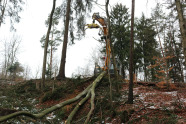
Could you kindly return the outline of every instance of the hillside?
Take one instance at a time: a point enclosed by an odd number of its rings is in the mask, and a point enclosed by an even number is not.
[[[172,90],[161,89],[156,86],[147,86],[136,84],[134,84],[134,104],[130,105],[126,103],[128,95],[128,83],[126,83],[122,80],[118,81],[120,89],[118,94],[113,85],[113,108],[111,107],[109,95],[109,87],[108,78],[104,77],[99,84],[95,90],[96,95],[95,100],[95,109],[92,114],[90,122],[93,123],[110,123],[114,124],[125,123],[139,124],[143,123],[158,124],[156,123],[165,124],[182,124],[186,122],[186,94],[185,96],[186,89],[186,85],[182,84],[176,85],[176,89]],[[30,80],[28,81],[10,84],[11,83],[0,83],[0,106],[1,104],[0,113],[0,118],[5,115],[15,112],[20,111],[25,111],[33,113],[38,113],[45,109],[67,100],[73,98],[85,89],[89,85],[92,83],[95,77],[88,79],[81,79],[79,76],[75,79],[68,79],[61,81],[46,80],[47,85],[43,92],[36,90],[36,84],[42,80]],[[79,101],[74,102],[74,103],[67,105],[62,108],[55,111],[45,116],[41,119],[34,119],[27,117],[19,116],[4,123],[39,123],[37,122],[46,123],[64,123],[70,113],[74,108]],[[81,106],[79,111],[75,115],[73,119],[72,123],[78,124],[82,124],[85,120],[88,113],[90,109],[90,99]],[[52,93],[52,86],[54,82],[54,89]],[[114,84],[114,79],[111,79]]]

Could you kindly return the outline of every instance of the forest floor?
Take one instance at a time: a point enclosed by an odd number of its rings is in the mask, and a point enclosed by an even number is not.
[[[134,104],[132,105],[126,103],[128,95],[128,83],[123,82],[122,80],[118,81],[119,87],[119,92],[116,92],[114,84],[113,87],[113,107],[111,107],[110,97],[109,92],[109,85],[108,78],[104,77],[96,89],[95,109],[90,121],[90,123],[95,124],[107,123],[114,124],[128,123],[129,124],[186,124],[186,84],[182,84],[176,85],[176,89],[172,90],[162,89],[158,87],[154,86],[147,86],[135,84],[133,89],[134,97]],[[89,80],[78,77],[77,78],[60,81],[46,80],[46,87],[43,92],[36,90],[36,83],[38,83],[42,80],[31,80],[19,83],[4,83],[0,80],[0,117],[17,111],[27,111],[33,113],[37,113],[56,104],[64,101],[74,97],[85,89],[88,85],[92,83],[95,78],[89,79]],[[3,123],[33,123],[59,124],[63,124],[72,110],[79,101],[77,101],[45,116],[43,119],[36,120],[26,117],[20,116]],[[80,109],[73,119],[72,123],[77,124],[82,124],[85,120],[88,113],[90,109],[90,100],[88,100]],[[52,86],[54,83],[54,89],[52,93]],[[113,78],[112,80],[113,84],[116,82]]]

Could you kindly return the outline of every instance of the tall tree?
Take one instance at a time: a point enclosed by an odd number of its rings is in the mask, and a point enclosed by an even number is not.
[[[113,42],[113,46],[115,53],[122,65],[122,74],[125,79],[125,69],[129,69],[128,68],[129,61],[128,63],[129,57],[129,52],[130,32],[130,20],[128,12],[128,8],[127,8],[121,4],[117,4],[112,8],[111,15],[111,35],[111,41]]]
[[[63,10],[65,16],[64,20],[65,24],[64,22],[65,27],[64,32],[63,47],[62,45],[61,61],[60,66],[59,73],[57,77],[58,79],[65,78],[65,73],[66,55],[67,49],[68,39],[70,39],[72,44],[74,43],[74,40],[75,38],[79,40],[80,39],[85,35],[85,31],[84,28],[86,19],[85,16],[87,15],[87,11],[90,12],[92,8],[92,4],[93,0],[78,0],[71,2],[71,0],[68,0],[67,3],[66,10]],[[76,23],[76,29],[78,30],[75,30],[74,23],[75,21]],[[76,35],[73,33],[76,32]],[[70,37],[67,36],[69,35]]]
[[[46,37],[45,45],[44,52],[43,62],[42,77],[41,88],[42,90],[45,86],[45,79],[46,67],[47,53],[49,38],[49,37],[52,25],[52,21],[53,15],[55,10],[56,0],[53,0],[53,4],[52,11],[51,10],[49,25]]]
[[[165,67],[163,68],[165,72],[164,79],[167,83],[168,84],[169,77],[168,73],[169,75],[169,70],[167,64],[167,60],[165,54],[165,50],[163,46],[163,45],[165,41],[166,30],[167,24],[166,22],[167,18],[165,15],[167,15],[163,12],[162,5],[159,3],[158,2],[154,10],[153,11],[152,15],[151,16],[153,17],[151,17],[154,22],[154,26],[156,30],[157,34],[158,42],[159,40],[159,45],[161,50],[162,56],[163,61],[162,62],[166,65],[162,67]]]
[[[164,53],[163,44],[162,46],[163,42],[161,42],[165,40],[165,31],[167,26],[166,22],[166,18],[165,15],[167,15],[163,12],[162,5],[159,3],[158,2],[155,8],[154,7],[152,14],[151,12],[151,17],[154,22],[154,26],[156,30],[157,34],[157,36],[159,43],[163,58],[164,57],[165,57]]]
[[[180,32],[182,31],[184,31],[179,28],[181,25],[186,27],[185,17],[184,16],[186,11],[185,7],[185,3],[184,0],[180,0],[178,1],[174,0],[170,0],[172,1],[166,1],[168,5],[167,9],[170,10],[171,10],[168,16],[168,19],[166,20],[168,24],[167,28],[166,37],[166,47],[170,47],[170,49],[166,49],[166,54],[171,54],[175,57],[168,61],[168,66],[173,65],[174,65],[174,67],[170,72],[170,77],[173,78],[174,82],[184,82],[184,76],[183,71],[185,58],[184,55],[184,41],[182,37],[183,37],[182,32],[180,36]],[[182,9],[178,12],[178,8]],[[182,24],[180,23],[180,19],[182,20]],[[183,49],[178,49],[181,47],[183,47]],[[180,4],[179,6],[179,2],[180,2]],[[183,17],[182,15],[183,13]],[[181,35],[181,39],[180,37]]]
[[[3,22],[4,24],[5,22],[6,17],[10,17],[11,29],[14,29],[13,23],[16,22],[18,23],[20,21],[20,17],[19,14],[22,10],[22,6],[20,5],[24,4],[24,1],[20,0],[0,0],[0,28]]]
[[[169,77],[172,78],[174,82],[184,82],[184,79],[181,65],[183,64],[181,62],[182,60],[180,56],[181,55],[183,51],[179,49],[178,50],[178,45],[180,49],[181,45],[180,43],[176,43],[175,32],[173,31],[174,32],[169,31],[166,36],[165,47],[165,54],[166,56],[170,56],[171,58],[167,60],[167,64],[168,68],[169,68],[173,67],[169,73]]]
[[[54,14],[52,20],[52,25],[50,34],[49,38],[49,42],[48,43],[49,47],[47,51],[47,53],[51,53],[49,55],[49,59],[50,61],[48,62],[49,64],[46,75],[49,77],[47,78],[51,78],[53,73],[52,65],[53,61],[53,56],[54,52],[58,49],[57,48],[60,44],[62,42],[61,37],[62,32],[57,29],[57,27],[59,23],[59,19],[61,18],[60,13],[61,15],[61,11],[59,7],[57,7],[54,12]],[[42,45],[42,49],[43,48],[45,47],[46,35],[43,35],[40,41]],[[45,25],[48,26],[49,26],[50,16],[50,14],[48,18],[46,22],[45,20]]]
[[[155,79],[154,74],[154,70],[152,69],[149,70],[147,67],[148,66],[151,64],[154,64],[153,56],[157,56],[158,54],[157,49],[156,49],[158,45],[155,39],[157,33],[156,32],[154,28],[154,27],[153,23],[151,19],[146,18],[144,14],[142,14],[142,17],[138,20],[136,28],[137,32],[137,39],[139,43],[137,43],[138,45],[136,49],[140,50],[136,53],[134,54],[141,54],[140,58],[143,64],[144,78],[145,81],[149,81],[151,77],[151,80],[153,80]]]
[[[175,11],[175,4],[169,3],[171,5],[167,8],[172,11],[168,14],[167,25],[167,29],[165,39],[166,37],[164,45],[165,49],[165,55],[167,56],[171,56],[173,57],[167,60],[168,68],[174,67],[173,68],[169,73],[169,77],[175,82],[184,82],[183,69],[184,62],[184,58],[180,56],[183,56],[183,49],[180,49],[182,46],[180,38],[178,38],[180,31],[178,27],[179,27],[179,23],[177,17],[177,13]]]
[[[180,1],[181,0],[175,0],[176,8],[178,14],[179,22],[180,30],[182,39],[183,47],[184,54],[185,60],[185,67],[186,65],[186,22],[184,21],[186,21],[183,14],[183,10],[182,5]]]
[[[68,39],[68,34],[69,30],[68,32],[69,27],[70,15],[70,8],[71,10],[70,3],[71,5],[71,0],[68,0],[67,4],[66,13],[65,26],[65,30],[63,43],[62,54],[60,68],[58,78],[65,78],[65,70],[66,56],[67,47]]]
[[[132,0],[132,9],[131,14],[132,12],[131,17],[131,31],[130,46],[130,62],[129,66],[130,64],[129,71],[130,78],[129,87],[128,102],[129,104],[133,104],[133,56],[134,42],[134,18],[135,4],[135,0]]]

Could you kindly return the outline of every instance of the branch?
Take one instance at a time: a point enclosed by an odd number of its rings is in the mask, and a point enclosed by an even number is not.
[[[105,71],[101,73],[93,83],[91,90],[90,88],[91,92],[91,108],[87,116],[87,118],[84,124],[87,124],[90,119],[91,116],[95,107],[94,101],[95,97],[95,87],[97,86],[97,82],[99,82],[103,77],[106,73],[106,71]]]
[[[78,100],[83,96],[86,95],[86,97],[79,102],[79,106],[77,105],[78,106],[74,109],[77,109],[81,105],[90,97],[90,92],[92,89],[92,88],[96,89],[95,88],[102,78],[105,74],[106,73],[105,71],[103,72],[97,77],[93,83],[88,86],[85,90],[80,93],[75,97],[71,99],[65,101],[55,105],[49,108],[44,110],[41,112],[37,114],[33,114],[25,111],[21,111],[17,112],[7,115],[0,117],[0,122],[3,122],[16,117],[19,116],[23,115],[29,117],[33,118],[34,119],[39,119],[52,112],[65,106],[66,105],[70,104]],[[74,110],[74,114],[73,112],[72,114],[73,110],[69,116],[73,116],[68,118],[71,118],[72,118],[75,113],[76,110]],[[71,119],[67,119],[69,120]]]
[[[86,96],[86,97],[81,100],[76,106],[73,110],[68,117],[68,118],[65,123],[68,124],[70,124],[72,119],[78,110],[79,110],[80,106],[84,104],[84,102],[86,102],[90,96],[90,91],[89,91]]]
[[[94,83],[92,88],[91,89],[91,108],[87,116],[87,118],[85,122],[85,124],[87,124],[90,119],[91,116],[95,107],[94,101],[95,99],[95,83]]]
[[[92,84],[90,84],[86,89],[75,97],[71,99],[65,101],[61,103],[55,105],[45,110],[44,110],[41,112],[37,114],[32,114],[28,112],[24,111],[21,111],[17,112],[4,116],[0,117],[0,122],[2,122],[18,116],[23,115],[36,119],[39,119],[52,112],[58,109],[59,109],[64,106],[68,104],[70,104],[76,101],[86,94],[87,94],[87,93],[90,89],[92,86]]]

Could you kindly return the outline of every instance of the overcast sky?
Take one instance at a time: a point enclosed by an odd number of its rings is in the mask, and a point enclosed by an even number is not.
[[[24,65],[29,65],[32,71],[32,77],[35,77],[36,70],[40,69],[40,73],[41,72],[43,57],[43,50],[41,47],[40,40],[43,35],[47,33],[47,28],[44,23],[48,16],[52,8],[52,0],[27,0],[25,6],[24,5],[24,10],[21,14],[21,20],[19,24],[16,24],[17,33],[16,34],[20,36],[22,40],[20,51],[18,58],[18,61]],[[89,64],[91,70],[95,66],[91,64],[93,63],[89,63],[92,58],[91,57],[94,52],[101,44],[92,37],[98,38],[98,30],[94,29],[95,30],[86,30],[86,34],[85,38],[80,41],[75,41],[75,45],[71,46],[68,46],[67,54],[66,67],[66,76],[69,77],[76,71],[77,71],[78,66],[82,68]],[[143,11],[146,16],[150,16],[150,12],[152,7],[155,7],[155,1],[158,1],[156,0],[136,0],[135,17],[140,17]],[[10,30],[9,23],[8,23],[1,25],[0,32],[0,40],[7,39],[11,34]],[[110,5],[112,6],[116,4],[117,3],[121,3],[129,8],[129,12],[131,9],[131,0],[110,0]],[[99,12],[101,16],[105,16],[105,12],[103,11],[104,7],[96,5],[95,4],[94,9],[90,15],[91,15],[95,12]],[[61,45],[55,55],[55,60],[58,64],[59,63],[61,58],[61,53],[62,47]],[[105,0],[97,0],[101,3],[100,4],[104,5]],[[57,5],[61,4],[59,0],[58,1]],[[3,57],[0,54],[1,58]],[[92,21],[88,22],[91,23]],[[1,42],[0,45],[2,45]]]

